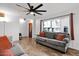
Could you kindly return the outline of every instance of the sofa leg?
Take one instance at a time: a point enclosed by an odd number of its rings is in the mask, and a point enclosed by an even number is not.
[[[66,52],[63,52],[63,54],[66,54]]]

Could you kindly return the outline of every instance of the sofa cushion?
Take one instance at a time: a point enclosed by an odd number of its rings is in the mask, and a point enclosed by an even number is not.
[[[55,35],[57,35],[55,33],[47,32],[45,32],[45,37],[52,39],[55,39]]]
[[[65,47],[66,42],[53,39],[51,39],[43,37],[40,37],[36,38],[36,41],[47,43],[52,45],[56,45],[60,46]]]
[[[64,37],[64,35],[62,34],[57,34],[56,37],[57,40],[63,41]]]
[[[48,39],[46,42],[50,44],[60,46],[65,47],[66,43],[66,42],[53,39]]]
[[[42,37],[45,37],[45,32],[41,32],[38,34]]]
[[[48,38],[44,37],[37,37],[36,40],[40,41],[44,41]]]

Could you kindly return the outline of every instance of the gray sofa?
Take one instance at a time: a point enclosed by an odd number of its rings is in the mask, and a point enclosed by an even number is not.
[[[36,37],[36,42],[47,46],[58,50],[65,53],[67,51],[69,44],[69,34],[68,33],[60,33],[63,34],[64,36],[64,37],[63,41],[56,40],[55,36],[58,34],[61,34],[59,33],[57,33],[45,32],[45,37],[40,37],[38,34]]]

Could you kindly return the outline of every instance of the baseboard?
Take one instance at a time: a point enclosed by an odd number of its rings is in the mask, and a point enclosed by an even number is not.
[[[22,36],[22,38],[28,38],[28,36]]]
[[[74,48],[70,47],[69,46],[70,49],[77,50],[79,51],[79,49]]]

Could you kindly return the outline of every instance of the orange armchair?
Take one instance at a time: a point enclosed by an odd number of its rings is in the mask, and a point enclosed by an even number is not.
[[[8,36],[1,36],[0,39],[0,56],[13,56],[13,54],[10,48],[12,47],[12,45],[9,41],[7,37]]]
[[[13,46],[12,45],[9,41],[7,37],[8,36],[3,36],[1,37],[0,38],[0,49],[9,49]]]

